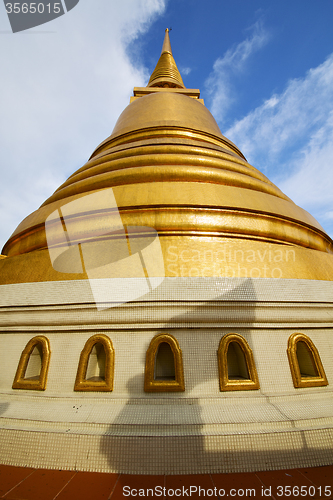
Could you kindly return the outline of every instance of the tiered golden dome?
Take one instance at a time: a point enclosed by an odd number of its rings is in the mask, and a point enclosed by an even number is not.
[[[185,89],[172,54],[167,30],[161,56],[146,88],[135,88],[131,103],[120,116],[111,135],[98,146],[87,163],[72,175],[43,205],[20,224],[4,247],[3,254],[15,260],[14,272],[9,259],[2,259],[2,282],[82,279],[82,274],[57,272],[52,268],[48,253],[44,222],[50,214],[71,201],[106,188],[112,188],[124,226],[148,226],[157,230],[163,251],[167,276],[193,275],[193,261],[198,276],[246,275],[250,270],[250,253],[271,269],[277,264],[272,261],[272,255],[285,249],[293,249],[294,255],[292,261],[280,257],[280,274],[260,277],[332,279],[333,274],[332,241],[313,217],[297,206],[260,172],[248,163],[237,147],[222,135],[216,122],[202,101],[198,89]],[[81,225],[84,215],[85,235],[82,241],[93,241],[93,232],[104,224],[105,211],[97,208],[93,213],[73,213],[73,221]],[[227,265],[216,267],[216,256],[226,253],[226,246],[229,252]],[[201,258],[211,251],[212,259]],[[240,264],[237,252],[244,252]]]

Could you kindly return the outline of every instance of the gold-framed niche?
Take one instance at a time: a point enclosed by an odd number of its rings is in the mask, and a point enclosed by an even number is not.
[[[240,335],[233,332],[222,337],[217,353],[218,357],[219,381],[220,387],[220,391],[253,390],[258,390],[260,386],[256,368],[252,351],[247,341]]]
[[[112,341],[107,335],[101,334],[96,334],[87,340],[81,353],[74,387],[74,391],[99,392],[110,392],[113,390],[114,370],[114,351]]]
[[[144,392],[184,392],[185,388],[182,353],[177,340],[170,334],[157,334],[151,341],[148,349],[146,353],[144,388]]]
[[[294,333],[289,337],[288,342],[287,354],[290,366],[293,383],[295,388],[310,387],[325,386],[329,384],[323,367],[319,353],[311,339],[306,335],[302,333]]]
[[[26,345],[21,355],[12,387],[14,389],[20,389],[42,391],[46,389],[48,371],[49,367],[51,351],[50,348],[50,343],[47,337],[39,335],[32,338]]]

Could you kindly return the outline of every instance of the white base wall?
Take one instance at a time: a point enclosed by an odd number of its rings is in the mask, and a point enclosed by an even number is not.
[[[222,278],[166,278],[158,288],[136,301],[98,311],[88,281],[19,284],[0,286],[0,463],[38,467],[146,474],[181,474],[219,472],[234,472],[333,464],[333,282],[298,280]],[[171,333],[178,341],[183,353],[185,393],[145,393],[143,389],[146,350],[153,336],[163,332]],[[228,333],[238,333],[247,340],[253,352],[260,384],[259,391],[219,392],[217,350],[222,336]],[[108,393],[78,393],[73,390],[80,353],[87,339],[97,333],[105,333],[112,341],[115,353],[114,391]],[[289,336],[296,332],[306,333],[317,346],[329,384],[325,387],[294,389],[286,350]],[[46,390],[42,392],[11,389],[22,350],[31,338],[42,334],[49,338],[51,349],[51,357]]]

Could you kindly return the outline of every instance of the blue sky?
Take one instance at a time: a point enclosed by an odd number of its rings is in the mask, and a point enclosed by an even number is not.
[[[0,148],[1,152],[0,219],[0,243],[1,247],[21,220],[35,209],[70,175],[84,164],[96,146],[110,134],[117,118],[128,102],[134,86],[145,85],[158,60],[166,27],[171,28],[171,42],[175,59],[187,87],[200,89],[206,105],[216,118],[223,134],[236,143],[251,164],[263,172],[299,205],[313,214],[332,238],[333,230],[333,2],[329,0],[204,0],[125,0],[121,2],[80,0],[79,4],[67,14],[45,25],[20,33],[12,34],[3,4],[0,5],[0,49],[2,72],[0,83]]]

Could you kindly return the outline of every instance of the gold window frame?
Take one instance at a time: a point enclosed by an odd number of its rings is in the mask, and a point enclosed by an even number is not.
[[[260,387],[259,381],[255,364],[252,350],[246,340],[239,334],[232,333],[223,336],[220,342],[217,353],[218,357],[219,379],[220,391],[251,390],[258,390]],[[249,377],[249,379],[235,380],[228,378],[228,370],[227,355],[229,346],[232,342],[236,342],[240,347],[244,356]]]
[[[112,342],[110,338],[103,334],[96,334],[87,340],[83,349],[81,352],[79,362],[74,388],[74,391],[95,392],[110,392],[113,390],[114,368],[114,351]],[[105,351],[105,380],[93,381],[86,380],[86,376],[89,360],[93,347],[100,342],[103,346]]]
[[[145,392],[184,392],[185,388],[183,367],[182,352],[177,341],[171,334],[157,334],[151,341],[146,354],[144,389]],[[155,361],[158,349],[158,348],[161,343],[168,343],[172,351],[174,357],[175,371],[175,380],[155,380]]]
[[[313,342],[307,335],[300,333],[294,333],[289,338],[287,352],[293,383],[295,388],[310,387],[325,386],[329,384],[323,367],[319,353]],[[318,376],[308,377],[302,377],[297,356],[297,345],[299,341],[304,342],[309,353],[314,367],[318,374]]]
[[[50,344],[48,338],[44,336],[35,336],[27,343],[21,355],[12,387],[14,389],[19,389],[43,391],[46,387],[47,381],[47,376],[49,367],[51,350],[50,349]],[[31,380],[25,379],[25,375],[32,352],[37,345],[41,345],[42,349],[42,357],[41,368],[38,380]]]

